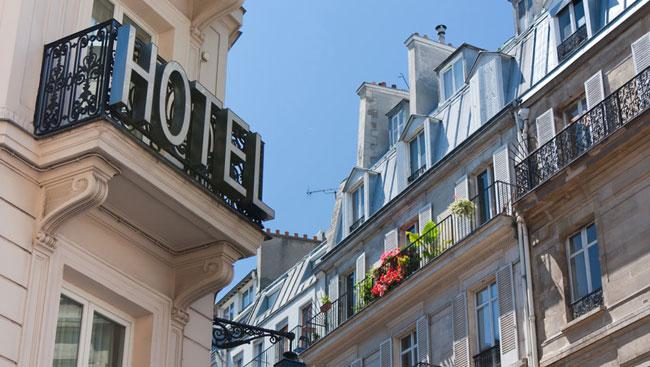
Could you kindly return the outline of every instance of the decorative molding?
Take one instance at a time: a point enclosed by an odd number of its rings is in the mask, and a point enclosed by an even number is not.
[[[216,2],[206,2],[208,5],[201,7],[197,7],[195,10],[194,16],[192,20],[193,27],[202,30],[208,27],[213,22],[231,13],[242,6],[244,0],[226,0],[228,1]]]
[[[172,306],[171,315],[173,320],[179,323],[183,326],[185,326],[189,321],[190,315],[182,308],[176,306]]]
[[[200,45],[202,45],[205,40],[205,34],[202,30],[195,26],[191,26],[190,29],[190,34],[193,40]]]
[[[35,236],[35,243],[46,249],[52,250],[53,251],[56,247],[56,241],[55,237],[43,231],[39,231]]]

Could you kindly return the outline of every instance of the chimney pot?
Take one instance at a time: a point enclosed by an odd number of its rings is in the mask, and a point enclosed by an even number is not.
[[[385,87],[386,86],[386,82],[381,82],[380,81],[379,86],[384,86]]]
[[[270,233],[270,228],[266,228],[266,232],[269,233]]]
[[[275,232],[276,234],[280,234],[280,230],[276,229]]]
[[[318,240],[318,237],[317,236],[313,236],[313,240]]]
[[[303,238],[306,239],[308,238],[307,234],[303,234]]]
[[[438,37],[438,42],[445,44],[445,39],[446,31],[447,27],[446,26],[441,24],[441,25],[436,26],[435,30],[437,31]]]
[[[376,82],[374,81],[370,84],[375,85],[376,85]]]
[[[392,89],[396,89],[396,84],[392,84],[391,87]]]
[[[428,39],[428,35],[425,34],[424,33],[423,38]]]
[[[289,236],[289,232],[287,231],[285,231],[284,234],[285,236]]]
[[[299,237],[298,233],[294,233],[294,237]]]

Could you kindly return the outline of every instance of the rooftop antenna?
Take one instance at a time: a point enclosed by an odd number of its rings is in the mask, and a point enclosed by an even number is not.
[[[311,190],[308,188],[306,192],[307,195],[310,196],[315,193],[333,194],[336,198],[337,190],[336,188],[332,188],[315,190]]]
[[[406,85],[407,89],[410,89],[409,85],[403,73],[400,73],[399,77],[403,80]]]

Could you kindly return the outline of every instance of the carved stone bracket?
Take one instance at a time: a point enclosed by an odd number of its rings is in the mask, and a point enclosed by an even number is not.
[[[38,222],[34,243],[52,251],[56,247],[56,233],[66,221],[88,209],[99,206],[106,199],[108,192],[108,181],[119,172],[116,168],[97,156],[91,156],[76,162],[73,162],[43,173],[41,182],[43,194],[42,209]]]
[[[190,29],[190,33],[194,41],[198,43],[200,46],[205,40],[205,33],[195,26],[191,26]]]
[[[185,326],[189,321],[190,316],[189,315],[185,310],[176,306],[172,306],[172,312],[171,310],[172,319],[183,326]]]

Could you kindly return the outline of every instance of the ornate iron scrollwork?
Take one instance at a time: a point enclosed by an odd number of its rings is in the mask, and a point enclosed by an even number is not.
[[[296,335],[291,332],[284,332],[261,328],[232,321],[216,317],[213,321],[213,342],[216,348],[221,349],[228,349],[240,345],[249,343],[253,340],[269,336],[271,344],[275,344],[283,338],[293,341]]]

